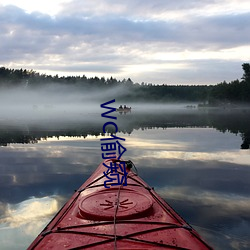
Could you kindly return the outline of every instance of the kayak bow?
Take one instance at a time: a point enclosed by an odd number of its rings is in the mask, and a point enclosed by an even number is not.
[[[174,211],[172,207],[168,204],[130,168],[134,165],[130,161],[126,161],[127,182],[127,186],[120,185],[115,187],[109,184],[107,189],[104,186],[105,177],[104,172],[108,170],[102,163],[108,164],[120,161],[114,159],[103,161],[89,179],[77,190],[71,198],[37,237],[28,249],[118,249],[128,250],[137,249],[190,249],[194,250],[203,249],[212,249],[189,224]],[[121,176],[125,173],[118,171]],[[108,175],[111,174],[109,170]]]

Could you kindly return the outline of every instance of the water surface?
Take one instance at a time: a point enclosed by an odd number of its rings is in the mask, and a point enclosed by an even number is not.
[[[178,108],[165,108],[153,110],[145,109],[140,111],[139,107],[128,114],[117,114],[118,136],[126,138],[125,144],[127,151],[123,158],[132,160],[136,166],[141,177],[150,185],[194,227],[216,249],[250,249],[250,185],[250,153],[249,149],[241,149],[249,147],[249,137],[250,119],[248,110],[189,110]],[[19,118],[18,122],[14,122],[13,118],[1,120],[0,125],[0,189],[0,235],[1,249],[25,249],[73,193],[91,174],[102,160],[99,140],[105,136],[102,132],[102,126],[106,120],[100,116],[100,112],[96,111],[78,115],[72,118],[58,119],[23,119]]]

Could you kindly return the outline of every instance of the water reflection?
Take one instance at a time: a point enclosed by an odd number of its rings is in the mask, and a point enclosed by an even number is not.
[[[249,196],[250,190],[249,182],[250,178],[250,155],[248,150],[239,150],[242,140],[241,131],[247,131],[248,126],[229,124],[235,117],[228,119],[224,126],[215,126],[215,116],[204,121],[207,114],[194,115],[190,114],[181,118],[182,114],[169,114],[164,117],[152,114],[147,120],[145,113],[137,121],[131,112],[130,118],[126,120],[124,116],[118,117],[118,127],[126,134],[118,133],[121,137],[126,138],[125,147],[129,150],[125,153],[126,159],[132,159],[138,169],[140,176],[149,184],[190,223],[195,226],[204,237],[217,249],[250,249],[250,243],[250,200]],[[100,138],[100,128],[103,124],[102,120],[91,125],[78,123],[73,124],[59,124],[57,128],[52,124],[47,129],[38,127],[33,128],[29,127],[29,134],[36,138],[38,143],[24,145],[11,142],[15,133],[23,134],[22,130],[17,131],[13,128],[13,133],[5,137],[8,147],[0,147],[0,232],[1,249],[25,249],[53,215],[72,194],[91,174],[101,161]],[[226,120],[225,117],[220,118],[216,116],[218,120]]]
[[[0,221],[3,225],[7,225],[12,228],[14,228],[22,226],[25,224],[31,224],[32,221],[32,223],[31,228],[34,223],[36,220],[41,223],[42,218],[52,215],[57,212],[59,208],[58,203],[58,202],[55,197],[51,196],[51,197],[36,198],[34,197],[16,204],[7,204],[4,210],[5,216]],[[33,231],[29,229],[31,227],[26,227],[25,232],[31,234]]]
[[[52,218],[62,205],[59,201],[60,201],[60,197],[50,196],[52,197],[35,198],[31,198],[16,204],[3,204],[4,208],[2,212],[1,211],[2,216],[0,218],[0,235],[1,249],[22,249],[30,244],[30,239],[36,237],[38,230],[42,230],[46,224],[48,220]]]
[[[143,167],[139,169],[139,174],[149,183],[154,186],[157,192],[167,201],[185,218],[194,225],[205,238],[217,249],[249,249],[250,245],[250,213],[250,200],[249,196],[250,190],[249,182],[250,178],[250,155],[248,151],[236,150],[234,146],[238,144],[240,138],[227,132],[223,133],[208,128],[196,129],[177,129],[155,130],[147,136],[143,131],[137,131],[136,140],[130,140],[130,144],[129,148],[133,150],[132,157],[138,165]]]
[[[207,127],[214,128],[224,133],[224,132],[229,131],[230,133],[239,134],[242,139],[239,145],[239,148],[244,149],[248,149],[250,144],[250,109],[240,110],[200,110],[196,109],[192,110],[180,109],[175,110],[167,109],[155,109],[147,111],[135,108],[132,113],[125,115],[121,115],[117,114],[118,117],[117,124],[119,128],[119,132],[129,134],[138,129],[165,128],[174,128]],[[40,140],[55,137],[65,136],[80,137],[86,137],[89,135],[99,136],[102,131],[103,119],[99,113],[81,113],[81,115],[75,116],[73,120],[67,119],[64,120],[56,118],[47,119],[35,121],[26,121],[19,120],[18,123],[14,120],[1,121],[0,126],[0,145],[6,146],[12,143],[36,143]],[[111,127],[109,132],[114,132]]]

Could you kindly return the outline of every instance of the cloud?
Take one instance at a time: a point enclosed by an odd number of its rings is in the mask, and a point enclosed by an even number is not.
[[[190,22],[174,21],[170,22],[161,20],[137,20],[126,17],[113,16],[95,17],[86,18],[78,16],[58,16],[55,18],[39,13],[39,12],[28,14],[18,8],[11,6],[3,7],[3,12],[2,20],[4,20],[3,30],[7,31],[10,36],[16,35],[16,38],[24,37],[31,38],[23,41],[29,41],[27,47],[33,44],[37,46],[41,45],[61,48],[74,47],[74,44],[80,45],[84,42],[93,46],[107,42],[111,45],[163,42],[167,45],[173,43],[178,44],[182,47],[195,49],[197,45],[206,48],[214,44],[220,47],[237,46],[248,44],[249,34],[245,33],[244,39],[239,35],[248,30],[248,24],[250,20],[250,13],[235,15],[225,15],[213,17],[194,17]],[[60,44],[66,40],[69,42],[65,44]]]
[[[234,11],[239,12],[245,9],[245,5],[249,6],[247,0],[244,0],[241,2],[242,6],[235,5],[233,0],[229,1],[228,0],[212,1],[206,0],[202,1],[194,0],[185,1],[185,0],[174,1],[170,1],[154,0],[156,1],[147,0],[143,1],[139,0],[127,0],[126,2],[122,1],[118,2],[114,0],[106,0],[102,1],[94,0],[87,0],[83,2],[79,0],[74,0],[64,4],[64,9],[60,12],[66,15],[76,15],[88,17],[97,16],[113,16],[126,17],[128,16],[135,19],[149,20],[150,19],[159,19],[163,18],[170,20],[173,18],[181,18],[195,15],[199,16],[203,13],[215,12],[215,9],[226,12]]]
[[[189,1],[167,2],[159,0],[155,1],[133,1],[119,2],[111,0],[101,1],[83,1],[76,0],[65,3],[64,8],[54,16],[36,11],[29,13],[18,7],[9,5],[0,7],[0,37],[1,41],[0,48],[1,57],[0,62],[3,66],[32,68],[44,72],[48,72],[80,74],[88,73],[92,75],[117,77],[121,79],[130,77],[136,81],[150,81],[154,83],[166,82],[166,78],[170,83],[183,82],[214,83],[225,80],[232,80],[240,77],[240,64],[245,60],[250,60],[246,55],[242,59],[240,49],[243,45],[248,49],[250,37],[249,25],[250,19],[250,13],[236,6],[237,11],[233,11],[234,1]],[[234,67],[234,74],[227,75],[232,64],[226,50],[232,48],[235,52],[233,62],[239,66],[239,70]],[[205,79],[200,77],[199,70],[205,70]],[[210,65],[221,64],[226,66],[219,69]],[[243,0],[243,6],[246,7],[247,2]],[[204,63],[210,66],[203,68]],[[217,57],[212,58],[216,51]],[[160,61],[157,55],[162,55]],[[224,5],[225,11],[221,10]],[[197,68],[197,72],[192,69]],[[214,74],[215,69],[218,73]]]

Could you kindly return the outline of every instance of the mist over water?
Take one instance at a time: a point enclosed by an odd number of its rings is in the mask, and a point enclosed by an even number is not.
[[[250,208],[248,179],[250,175],[249,166],[249,150],[241,150],[242,142],[249,146],[250,132],[250,117],[248,109],[199,109],[196,103],[165,103],[131,102],[127,89],[120,87],[103,91],[54,84],[54,85],[35,88],[0,89],[0,164],[0,240],[3,244],[3,249],[25,249],[62,205],[83,182],[89,177],[101,160],[100,137],[107,136],[113,131],[108,127],[108,133],[104,135],[102,129],[104,123],[111,120],[100,116],[108,109],[100,108],[101,104],[114,99],[117,100],[107,106],[117,108],[122,104],[132,108],[131,112],[114,112],[110,115],[118,117],[115,121],[119,129],[117,134],[126,140],[126,159],[131,159],[137,165],[140,175],[149,185],[154,186],[164,199],[172,205],[186,220],[197,228],[216,249],[239,249],[242,245],[250,246],[249,237],[250,219],[247,212]],[[16,235],[16,242],[11,242],[12,235]],[[121,98],[121,94],[126,92],[127,98]],[[233,244],[238,244],[238,248],[234,248]],[[223,236],[218,239],[218,234]]]
[[[54,121],[63,120],[68,121],[72,120],[80,121],[89,120],[93,121],[100,118],[101,114],[105,110],[100,108],[100,104],[107,102],[114,99],[117,101],[108,105],[108,106],[117,108],[121,105],[125,105],[128,107],[132,107],[133,112],[152,112],[172,111],[185,110],[185,106],[189,104],[185,103],[164,104],[148,103],[139,103],[131,102],[128,97],[127,101],[120,100],[120,96],[125,93],[129,94],[125,87],[116,87],[111,90],[86,90],[70,86],[53,84],[53,85],[31,89],[26,87],[20,88],[0,89],[0,122],[25,122],[30,123],[35,122]]]
[[[250,132],[247,125],[250,123],[250,109],[228,109],[222,108],[214,109],[198,108],[198,103],[150,103],[145,100],[145,102],[135,102],[129,99],[129,90],[122,86],[118,86],[108,90],[99,90],[95,88],[89,89],[61,84],[54,84],[41,87],[25,87],[0,89],[0,132],[1,144],[5,145],[11,142],[21,142],[23,137],[27,138],[32,141],[42,138],[46,138],[49,133],[45,131],[50,131],[49,136],[60,136],[64,135],[85,136],[89,134],[96,135],[103,133],[102,126],[108,120],[100,115],[110,110],[100,107],[100,105],[115,99],[115,101],[107,105],[109,107],[117,108],[121,105],[131,107],[131,112],[112,112],[112,116],[117,117],[116,123],[117,123],[120,131],[130,134],[135,129],[149,127],[173,127],[177,126],[184,127],[212,127],[222,131],[228,130],[236,134],[240,133],[244,141],[241,147],[249,148],[250,136]],[[6,131],[10,131],[13,135],[11,141],[6,133]],[[128,96],[124,100],[124,92]],[[107,132],[114,132],[111,128]],[[19,130],[18,134],[14,133]]]
[[[78,118],[82,114],[86,114],[89,112],[97,112],[98,108],[99,108],[97,104],[93,102],[93,93],[81,93],[75,89],[70,89],[70,87],[62,86],[53,86],[49,87],[35,89],[5,89],[0,92],[0,109],[2,119],[13,119],[31,120],[56,119],[65,118],[68,116],[72,116],[72,118]]]

